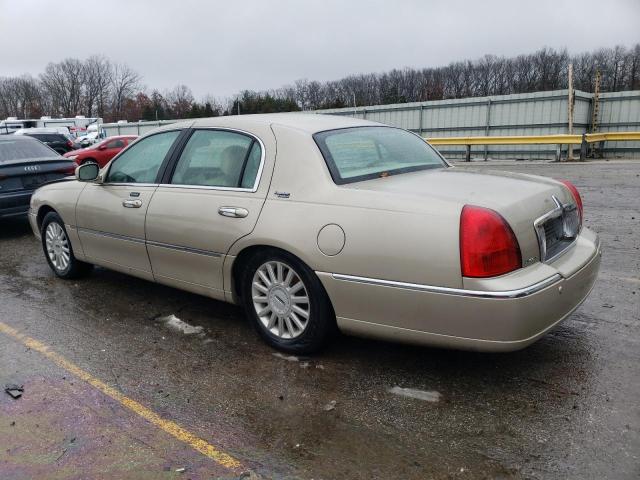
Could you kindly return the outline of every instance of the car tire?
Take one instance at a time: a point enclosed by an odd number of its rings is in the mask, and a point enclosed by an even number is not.
[[[292,354],[310,354],[322,348],[337,329],[335,315],[327,294],[319,279],[311,269],[293,255],[280,250],[269,249],[257,252],[247,261],[243,270],[241,285],[242,302],[246,313],[251,322],[264,341],[276,349]]]
[[[97,161],[95,159],[91,158],[86,158],[80,162],[80,165],[83,165],[89,163],[96,163],[97,165]]]
[[[57,276],[64,279],[75,279],[86,275],[92,270],[93,265],[76,259],[68,235],[61,217],[55,212],[49,212],[44,218],[42,222],[41,231],[42,245],[45,257],[50,267]]]

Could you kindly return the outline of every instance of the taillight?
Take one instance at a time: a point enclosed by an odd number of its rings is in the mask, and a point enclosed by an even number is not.
[[[73,148],[73,141],[72,143],[69,139],[67,142],[67,146],[71,148]]]
[[[576,204],[577,208],[579,212],[581,224],[583,217],[583,203],[580,195],[577,189],[571,182],[566,180],[560,181],[566,186],[572,195]]]
[[[493,210],[471,205],[465,205],[462,210],[460,222],[460,254],[462,275],[466,277],[486,278],[505,274],[522,267],[521,253],[518,242],[511,228],[502,216]]]

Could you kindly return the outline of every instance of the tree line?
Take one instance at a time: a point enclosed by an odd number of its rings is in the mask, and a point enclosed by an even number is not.
[[[573,55],[562,49],[543,48],[533,53],[509,57],[486,55],[480,59],[454,62],[444,67],[395,69],[387,72],[351,75],[338,80],[324,82],[302,79],[281,88],[260,92],[246,90],[229,99],[217,99],[210,94],[197,101],[188,85],[179,85],[168,91],[150,90],[143,86],[141,75],[126,64],[115,63],[103,56],[92,56],[84,60],[69,58],[57,63],[49,63],[39,76],[0,77],[0,117],[38,118],[43,115],[70,117],[78,115],[102,117],[106,122],[126,119],[130,121],[187,118],[254,113],[261,113],[386,104],[567,89],[569,64],[573,64],[574,88],[589,92],[593,91],[596,72],[601,72],[601,91],[640,90],[640,43],[630,48],[619,46]]]

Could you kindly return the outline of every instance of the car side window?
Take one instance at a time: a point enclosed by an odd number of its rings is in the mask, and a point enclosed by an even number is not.
[[[241,181],[241,188],[245,188],[250,189],[254,187],[261,163],[262,151],[258,142],[254,142],[248,157]]]
[[[259,168],[262,154],[259,143],[253,138],[247,135],[223,130],[196,130],[189,139],[177,164],[171,182],[172,184],[236,188],[252,188],[255,182]]]
[[[182,131],[170,131],[152,135],[139,141],[121,154],[110,167],[106,181],[108,183],[154,183],[158,174],[160,168],[170,148]]]
[[[125,144],[123,140],[119,139],[112,141],[107,143],[106,147],[109,149],[124,148]]]

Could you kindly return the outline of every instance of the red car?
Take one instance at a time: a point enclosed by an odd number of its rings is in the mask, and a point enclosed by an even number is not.
[[[118,153],[128,145],[136,140],[138,137],[134,135],[127,135],[123,136],[116,136],[110,137],[90,147],[65,153],[64,157],[74,160],[79,165],[89,162],[95,162],[102,168]]]

